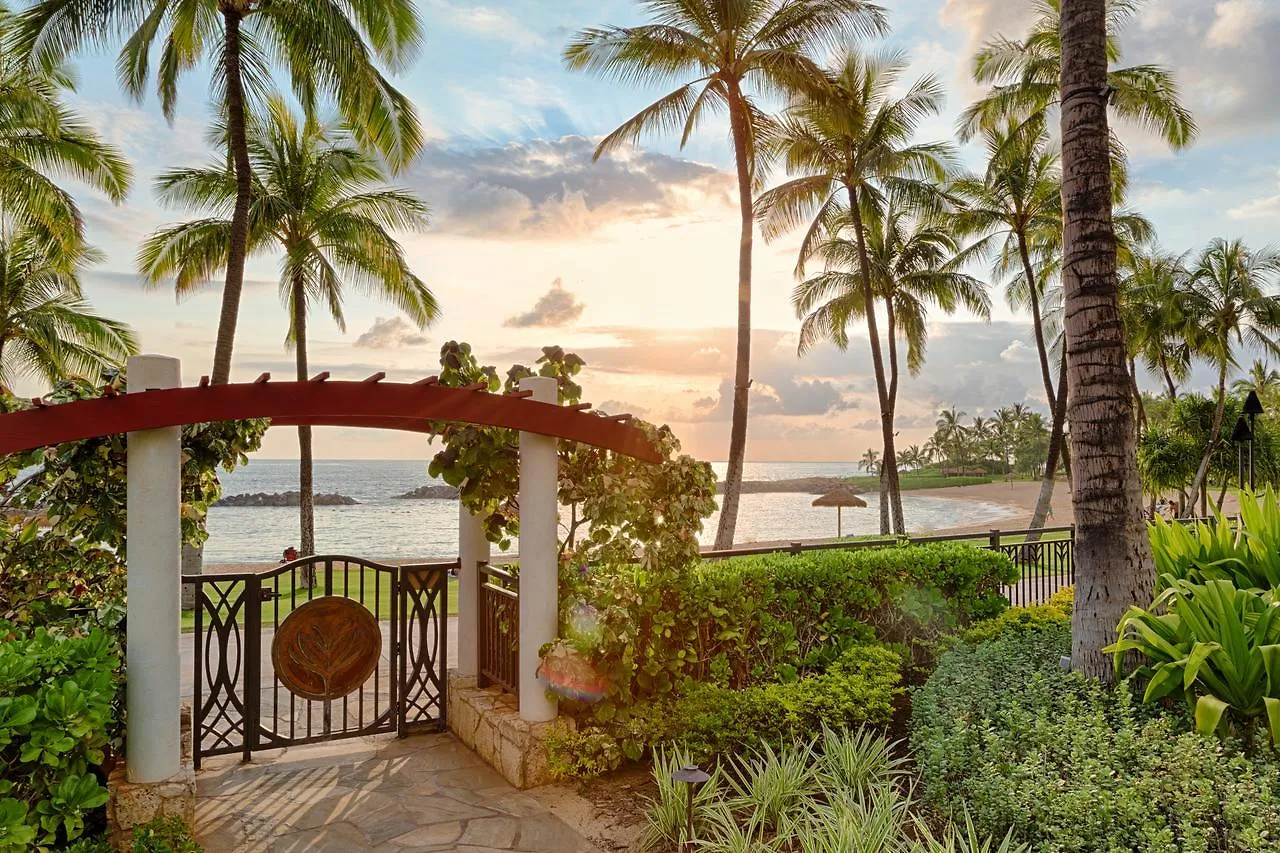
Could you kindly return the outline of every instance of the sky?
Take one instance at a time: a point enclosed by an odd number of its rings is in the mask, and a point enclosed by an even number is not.
[[[570,35],[581,27],[641,22],[642,6],[633,0],[418,0],[427,35],[422,55],[396,82],[416,103],[429,139],[422,156],[394,181],[419,193],[432,209],[430,229],[403,237],[409,259],[442,305],[441,317],[428,329],[418,330],[392,308],[354,293],[347,298],[345,332],[318,311],[312,324],[311,368],[349,379],[385,370],[389,379],[411,379],[435,373],[440,345],[449,340],[469,340],[484,364],[532,363],[542,346],[557,344],[584,357],[584,398],[602,409],[671,424],[688,453],[718,461],[727,453],[735,331],[738,218],[727,125],[707,121],[682,151],[673,139],[656,138],[592,163],[596,141],[665,91],[594,79],[564,70],[559,55]],[[1138,128],[1117,127],[1131,155],[1131,204],[1152,219],[1165,249],[1199,250],[1213,236],[1239,237],[1258,247],[1280,239],[1280,37],[1280,1],[1261,0],[1150,0],[1121,36],[1124,64],[1158,63],[1171,68],[1202,130],[1194,147],[1176,154]],[[220,288],[176,301],[171,288],[143,286],[133,265],[138,243],[153,230],[185,216],[158,206],[150,187],[163,169],[208,162],[209,77],[196,72],[180,87],[178,115],[167,124],[154,97],[135,103],[120,93],[109,52],[79,57],[81,85],[71,102],[135,167],[135,187],[122,205],[77,188],[91,240],[108,258],[85,277],[86,294],[100,312],[133,325],[145,351],[179,356],[188,385],[211,368]],[[746,458],[755,461],[847,461],[880,444],[874,382],[865,342],[842,353],[829,346],[796,356],[798,322],[790,304],[797,237],[755,242],[751,414]],[[924,442],[940,408],[953,405],[973,417],[1017,401],[1044,407],[1028,320],[1006,307],[997,291],[990,323],[964,314],[931,317],[927,364],[919,375],[904,380],[898,414],[899,445]],[[958,112],[981,92],[968,78],[976,47],[998,33],[1019,37],[1031,18],[1029,0],[905,0],[885,3],[894,31],[879,46],[905,49],[913,60],[905,79],[935,73],[949,92],[944,114],[923,123],[920,140],[950,139]],[[288,322],[277,291],[278,258],[252,259],[240,315],[232,378],[246,381],[263,372],[291,379],[294,366],[283,345]],[[317,456],[334,458],[424,458],[431,453],[419,435],[325,428],[316,432]],[[296,434],[282,428],[269,432],[262,456],[296,457]],[[977,151],[965,147],[963,157],[976,166]]]

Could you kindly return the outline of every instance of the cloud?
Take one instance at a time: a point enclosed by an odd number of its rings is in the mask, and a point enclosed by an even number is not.
[[[451,27],[484,37],[506,42],[521,49],[531,49],[544,46],[546,42],[544,37],[528,28],[517,18],[505,10],[482,5],[456,5],[445,0],[428,0],[427,4],[438,15],[438,19]]]
[[[632,149],[618,151],[593,163],[596,141],[571,134],[557,139],[537,139],[498,146],[430,144],[411,171],[410,182],[431,200],[436,211],[435,230],[473,236],[577,239],[613,223],[704,213],[716,205],[730,207],[735,177],[712,166],[655,152]]]
[[[1261,3],[1256,0],[1225,0],[1215,5],[1215,17],[1206,34],[1208,44],[1217,47],[1227,47],[1241,44],[1249,32],[1254,29],[1264,14]]]
[[[553,282],[549,291],[542,295],[530,310],[510,317],[503,323],[503,327],[514,328],[545,327],[561,327],[576,321],[582,314],[585,306],[575,295],[563,288],[561,279],[557,277]]]
[[[1280,218],[1280,192],[1259,197],[1227,210],[1227,215],[1233,219],[1242,220]]]
[[[1037,356],[1036,351],[1021,339],[1015,339],[1000,353],[999,358],[1005,362],[1016,363],[1030,363],[1036,360]]]
[[[420,333],[403,317],[397,316],[393,318],[377,317],[373,324],[357,338],[354,345],[358,347],[381,350],[421,345],[427,343],[428,338]]]

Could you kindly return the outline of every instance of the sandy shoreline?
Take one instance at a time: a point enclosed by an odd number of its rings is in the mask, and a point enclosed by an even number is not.
[[[1029,521],[1040,490],[1040,482],[1016,481],[939,488],[907,493],[957,501],[957,516],[955,525],[914,532],[924,535],[975,533],[986,532],[994,525],[1005,530],[1023,530]],[[994,522],[965,524],[962,517],[963,506],[959,501],[979,501],[1006,506],[1010,511],[1010,517]],[[1048,522],[1048,526],[1063,526],[1075,523],[1066,483],[1060,480],[1056,485],[1052,504],[1053,516]],[[209,563],[204,566],[206,573],[252,572],[261,571],[276,564],[261,562]],[[394,559],[379,561],[396,565],[413,562],[426,562],[433,558],[415,559]],[[743,546],[773,544],[764,542],[738,543]],[[1231,512],[1231,495],[1225,510]],[[806,538],[811,542],[825,540]]]

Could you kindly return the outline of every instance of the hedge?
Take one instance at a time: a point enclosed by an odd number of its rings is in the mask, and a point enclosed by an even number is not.
[[[872,640],[903,645],[915,661],[927,658],[935,640],[945,632],[1000,613],[1007,605],[999,590],[1018,575],[1011,562],[1003,554],[956,543],[822,551],[738,558],[701,563],[685,571],[651,571],[641,565],[595,569],[579,580],[566,598],[565,625],[580,623],[583,611],[590,612],[592,631],[578,645],[610,682],[609,694],[592,709],[597,720],[608,721],[616,711],[642,700],[676,694],[690,681],[737,689],[822,671],[848,649]]]
[[[911,738],[926,801],[948,816],[959,819],[967,810],[980,831],[1000,836],[1009,831],[1036,851],[1280,851],[1280,766],[1273,753],[1248,754],[1240,745],[1196,735],[1182,714],[1136,704],[1127,682],[1113,690],[1061,670],[1058,659],[1070,649],[1069,627],[1061,623],[1036,626],[1015,621],[995,639],[975,645],[963,643],[941,657],[934,675],[914,693]]]

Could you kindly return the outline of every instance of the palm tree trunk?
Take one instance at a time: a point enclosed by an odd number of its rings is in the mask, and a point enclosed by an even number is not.
[[[747,147],[748,120],[737,85],[731,83],[729,102],[732,135],[735,153],[741,218],[738,272],[738,320],[733,405],[725,487],[715,543],[716,549],[727,549],[733,546],[744,463],[750,377],[751,290],[753,227],[752,186]]]
[[[1056,471],[1058,462],[1065,448],[1064,440],[1066,409],[1066,394],[1060,394],[1053,408],[1049,445],[1042,477],[1041,487],[1028,529],[1037,530],[1045,526],[1051,504],[1056,482]],[[1058,387],[1063,390],[1066,386],[1067,365],[1064,357],[1060,365],[1059,380]],[[1039,533],[1029,533],[1026,537],[1026,541],[1036,543],[1039,539]]]
[[[304,556],[315,555],[312,438],[312,428],[308,425],[299,425],[298,429],[299,447],[299,467],[300,553]],[[296,360],[296,377],[301,383],[309,379],[306,330],[307,310],[305,286],[300,270],[294,270],[292,284],[293,330]]]
[[[1192,483],[1191,492],[1193,502],[1198,492],[1202,495],[1202,506],[1207,503],[1207,482],[1209,467],[1220,437],[1225,408],[1225,399],[1227,366],[1224,362],[1220,367],[1217,391],[1217,398],[1211,430],[1202,459],[1198,467]]]
[[[1019,253],[1027,282],[1034,332],[1047,404],[1051,412],[1056,409],[1056,396],[1052,380],[1041,314],[1038,286],[1030,259],[1025,235],[1020,228],[1017,233]]]
[[[1160,365],[1166,382],[1170,400],[1175,402],[1177,398],[1176,386],[1173,378],[1165,355],[1161,353],[1159,360]]]
[[[860,262],[864,304],[880,409],[884,453],[882,477],[887,477],[890,483],[897,482],[897,469],[893,430],[893,412],[886,380],[886,374],[875,310],[875,297],[870,276],[870,263],[866,247],[863,221],[861,216],[856,189],[846,182],[849,198]],[[880,534],[885,535],[890,533],[890,507],[882,500],[880,508]]]
[[[900,373],[899,367],[896,334],[896,318],[891,298],[886,296],[887,337],[889,348],[890,376],[889,396],[891,428],[896,417],[896,401],[898,392]],[[893,532],[900,535],[905,534],[899,473],[896,464],[890,481],[887,466],[881,480],[887,485],[887,496],[891,502],[890,507]],[[886,488],[882,487],[882,501],[885,496]]]
[[[1147,421],[1141,391],[1139,387],[1136,366],[1136,360],[1132,357],[1129,358],[1129,370],[1137,420],[1136,426],[1138,439],[1142,438],[1141,437],[1142,430],[1145,426]]]
[[[1064,218],[1063,253],[1064,320],[1068,374],[1067,405],[1074,470],[1073,499],[1075,514],[1075,601],[1072,619],[1072,667],[1090,676],[1109,681],[1114,675],[1111,659],[1101,649],[1114,640],[1116,625],[1129,606],[1150,604],[1154,589],[1154,571],[1136,462],[1136,445],[1116,269],[1116,243],[1112,214],[1110,139],[1107,118],[1106,0],[1062,0],[1060,18],[1061,64],[1061,150]]]
[[[228,133],[236,181],[236,195],[232,215],[225,278],[211,381],[215,384],[228,383],[241,295],[247,246],[248,216],[251,195],[250,164],[246,137],[244,96],[241,72],[241,51],[240,28],[243,13],[229,3],[218,3],[225,21],[224,73],[226,77]]]

